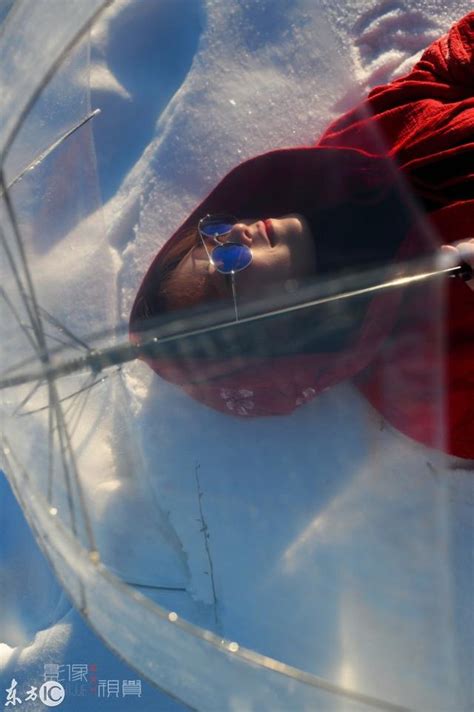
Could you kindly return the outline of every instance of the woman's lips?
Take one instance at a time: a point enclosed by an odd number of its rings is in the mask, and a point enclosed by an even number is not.
[[[266,234],[270,243],[270,246],[273,247],[274,245],[274,230],[271,219],[267,219],[263,221],[264,223]]]

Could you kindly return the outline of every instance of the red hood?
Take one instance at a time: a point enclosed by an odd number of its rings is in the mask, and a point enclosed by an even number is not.
[[[354,233],[352,243],[345,245],[340,257],[341,265],[351,266],[351,253],[358,254],[363,248],[355,223],[359,225],[375,212],[380,216],[371,227],[371,240],[383,245],[387,230],[384,204],[396,202],[400,209],[411,216],[404,223],[413,222],[415,213],[407,205],[400,176],[390,160],[354,149],[309,147],[274,151],[251,159],[233,169],[195,210],[156,256],[139,290],[131,315],[131,333],[140,319],[143,302],[147,303],[149,311],[153,312],[154,272],[168,252],[189,228],[195,226],[201,217],[207,213],[223,211],[246,217],[275,217],[293,212],[329,215],[333,223],[339,213]],[[289,413],[304,399],[356,373],[370,361],[393,320],[399,295],[392,294],[375,300],[368,310],[363,327],[348,349],[338,354],[305,354],[261,360],[248,357],[222,361],[207,359],[156,359],[144,358],[155,371],[168,380],[181,386],[193,397],[226,413],[257,416]],[[394,236],[395,243],[390,249],[393,257],[405,237],[402,233]],[[241,396],[252,406],[245,408],[233,404]],[[324,253],[328,247],[317,245],[320,262],[324,260]],[[431,239],[425,234],[426,244]]]

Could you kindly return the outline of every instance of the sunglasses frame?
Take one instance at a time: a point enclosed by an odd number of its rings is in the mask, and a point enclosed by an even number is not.
[[[228,275],[242,271],[249,267],[253,259],[252,252],[248,247],[234,241],[222,243],[219,238],[223,238],[229,235],[234,225],[238,222],[237,219],[229,214],[207,214],[198,222],[198,231],[203,245],[210,261],[221,274]],[[233,270],[225,271],[219,268],[213,258],[213,254],[216,249],[222,248],[226,249],[226,245],[240,245],[248,251],[250,258],[249,262],[242,267]],[[216,222],[225,222],[231,224],[231,228],[224,232],[211,235],[204,233],[202,228],[203,222],[211,218]],[[215,245],[210,252],[206,241],[213,240]]]
[[[234,225],[238,222],[237,219],[229,214],[207,214],[198,222],[198,232],[203,245],[209,260],[210,264],[214,265],[217,271],[226,277],[230,277],[236,322],[239,320],[235,282],[235,274],[248,268],[252,262],[253,258],[252,252],[249,247],[245,246],[240,243],[232,241],[223,243],[217,238],[222,238],[229,235]],[[226,249],[226,245],[230,246],[235,245],[240,245],[248,250],[250,257],[249,262],[242,267],[229,271],[224,271],[217,266],[213,258],[213,254],[216,249]],[[203,232],[202,227],[205,220],[214,219],[215,222],[219,221],[229,223],[231,226],[230,230],[214,235],[209,235]],[[215,246],[209,251],[206,240],[213,240]]]

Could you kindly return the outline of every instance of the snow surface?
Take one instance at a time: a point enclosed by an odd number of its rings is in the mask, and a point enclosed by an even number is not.
[[[472,485],[460,463],[416,445],[389,428],[348,383],[339,385],[290,417],[245,422],[223,417],[190,400],[139,363],[124,368],[124,383],[108,382],[91,401],[78,431],[83,466],[91,475],[91,508],[100,522],[100,543],[111,569],[184,618],[259,652],[349,688],[422,709],[464,709],[469,691],[470,660],[461,658],[469,600]],[[155,252],[203,196],[235,163],[274,147],[312,143],[330,120],[353,105],[370,87],[404,73],[423,48],[472,7],[470,2],[326,0],[117,0],[93,29],[91,59],[92,106],[103,113],[93,121],[107,242],[100,242],[95,221],[75,226],[64,240],[49,238],[36,262],[45,283],[50,284],[59,259],[68,278],[50,287],[50,304],[76,305],[75,326],[88,334],[87,324],[126,324],[135,293]],[[5,689],[13,676],[24,681],[37,675],[44,662],[95,662],[106,678],[138,677],[102,645],[70,605],[34,545],[4,478],[0,481],[4,537],[1,545],[0,678]],[[174,710],[180,707],[147,685],[141,702],[106,704],[118,710]],[[145,478],[139,491],[127,474],[128,443],[133,440]],[[102,406],[109,400],[134,414],[130,423]],[[75,699],[65,709],[91,709],[90,700]],[[151,593],[145,584],[184,590]],[[140,521],[140,527],[122,529],[121,521]]]

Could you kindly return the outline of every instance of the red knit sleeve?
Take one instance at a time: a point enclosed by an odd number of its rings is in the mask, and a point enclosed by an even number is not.
[[[376,87],[362,103],[330,125],[318,145],[323,146],[341,146],[357,148],[376,154],[387,154],[396,160],[420,197],[427,205],[429,210],[441,208],[457,200],[466,200],[474,197],[474,12],[471,12],[428,48],[409,74],[386,85]]]

